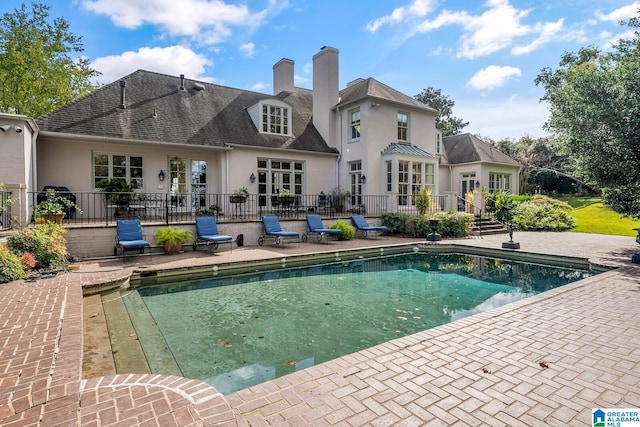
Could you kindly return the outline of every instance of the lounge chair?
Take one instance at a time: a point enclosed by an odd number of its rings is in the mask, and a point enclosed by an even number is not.
[[[329,235],[331,235],[338,237],[344,234],[342,230],[338,229],[324,228],[320,214],[307,214],[306,219],[309,231],[302,236],[303,243],[307,241],[308,234],[317,234],[317,241],[321,243],[323,235],[325,236],[328,243]]]
[[[219,234],[215,217],[211,216],[198,216],[195,218],[196,228],[196,238],[192,245],[195,252],[198,242],[205,242],[211,252],[211,248],[217,251],[219,243],[230,243],[230,251],[232,251],[233,241],[233,236]]]
[[[278,217],[270,215],[268,216],[262,216],[262,222],[264,231],[263,235],[258,238],[258,243],[261,247],[263,245],[267,237],[273,237],[277,245],[283,244],[283,239],[296,239],[300,244],[300,236],[298,232],[294,231],[285,231],[281,228]]]
[[[141,254],[144,253],[144,248],[152,246],[148,241],[144,239],[142,227],[139,219],[132,219],[128,220],[116,220],[116,244],[114,247],[114,256],[118,256],[118,250],[121,249],[123,258],[126,250],[133,250],[137,249]]]
[[[353,223],[356,228],[356,232],[360,231],[365,239],[367,238],[368,232],[377,232],[381,234],[389,231],[388,227],[384,226],[370,226],[362,215],[352,215],[351,219]]]

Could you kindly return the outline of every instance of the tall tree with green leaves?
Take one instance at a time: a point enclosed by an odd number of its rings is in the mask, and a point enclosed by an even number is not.
[[[543,69],[536,79],[536,84],[544,86],[545,91],[543,98],[550,106],[551,115],[545,127],[558,136],[558,140],[571,155],[579,172],[602,189],[605,200],[615,211],[640,218],[640,77],[640,34],[636,30],[633,37],[622,40],[608,52],[602,52],[594,47],[581,48],[578,53],[566,53],[561,57],[560,66],[557,70]],[[640,21],[636,17],[625,24],[635,28],[639,27]]]
[[[448,95],[444,95],[441,90],[429,87],[413,98],[439,111],[439,113],[436,117],[436,127],[442,131],[443,136],[449,136],[459,134],[463,128],[467,126],[470,122],[465,122],[461,119],[453,116],[453,109],[455,102],[450,99]]]
[[[30,10],[23,4],[11,13],[4,13],[0,20],[0,111],[38,117],[85,94],[94,89],[90,79],[100,74],[96,71],[90,68],[88,59],[78,56],[83,50],[82,39],[70,32],[69,23],[63,18],[49,19],[50,6],[32,2]]]

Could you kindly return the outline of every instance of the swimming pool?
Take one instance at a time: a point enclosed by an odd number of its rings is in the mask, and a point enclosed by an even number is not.
[[[589,270],[541,265],[473,255],[408,253],[400,255],[334,262],[302,268],[283,269],[218,278],[209,277],[123,291],[122,298],[130,313],[138,337],[153,372],[177,374],[206,381],[225,394],[388,341],[503,305],[590,276]]]

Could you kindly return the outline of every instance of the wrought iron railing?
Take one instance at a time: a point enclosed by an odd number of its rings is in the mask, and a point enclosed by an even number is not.
[[[12,191],[0,190],[0,231],[8,230],[12,228],[11,211],[12,195]]]
[[[284,196],[273,194],[253,194],[243,197],[232,194],[204,194],[188,193],[178,194],[156,193],[116,193],[94,192],[73,192],[73,198],[77,207],[65,207],[63,225],[112,225],[117,219],[138,218],[145,223],[163,223],[167,224],[193,221],[196,215],[214,215],[219,222],[247,221],[260,220],[262,215],[276,215],[283,219],[304,219],[307,213],[317,213],[326,218],[347,218],[356,213],[372,216],[378,216],[387,211],[388,196],[382,195],[363,195],[351,196],[340,199],[327,195],[307,194]],[[32,222],[39,222],[41,217],[38,211],[38,193],[29,193]]]

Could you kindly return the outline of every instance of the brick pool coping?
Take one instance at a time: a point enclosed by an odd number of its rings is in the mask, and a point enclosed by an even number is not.
[[[589,425],[592,408],[640,408],[640,267],[628,262],[637,247],[631,238],[565,233],[519,233],[516,237],[524,251],[581,257],[620,268],[534,297],[383,344],[225,396],[203,382],[174,376],[152,375],[122,375],[82,380],[82,287],[108,283],[126,283],[132,271],[147,268],[176,268],[227,261],[248,261],[298,253],[411,242],[407,239],[372,239],[326,244],[287,245],[283,247],[246,247],[213,255],[189,252],[177,257],[133,258],[126,263],[88,262],[80,270],[30,282],[18,281],[0,286],[0,420],[2,426],[221,425],[452,425]],[[488,236],[481,239],[465,239],[443,242],[498,249],[505,236]]]

